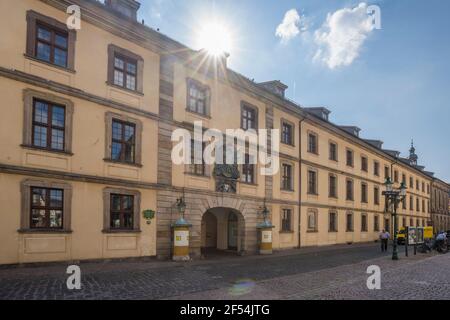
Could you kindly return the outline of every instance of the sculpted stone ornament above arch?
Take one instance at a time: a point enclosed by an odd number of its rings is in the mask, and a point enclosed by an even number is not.
[[[216,192],[233,193],[237,193],[237,182],[240,177],[240,173],[237,165],[235,164],[231,165],[227,164],[216,164],[214,169],[213,174],[216,180]]]

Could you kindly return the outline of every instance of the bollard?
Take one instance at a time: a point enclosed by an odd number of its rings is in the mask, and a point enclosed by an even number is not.
[[[265,222],[256,227],[259,229],[260,235],[260,240],[261,238],[259,252],[262,255],[269,255],[273,253],[272,240],[272,231],[274,227],[270,222]]]

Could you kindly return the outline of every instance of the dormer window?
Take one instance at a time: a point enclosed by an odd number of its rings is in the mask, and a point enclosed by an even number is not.
[[[257,84],[265,88],[266,90],[270,91],[275,94],[284,98],[285,96],[285,92],[288,87],[280,81],[276,80],[274,81],[270,81]]]
[[[134,17],[133,16],[133,12],[130,8],[122,6],[119,6],[117,9],[120,13],[130,18]]]
[[[137,20],[137,12],[140,7],[140,3],[134,0],[105,0],[105,5],[120,14],[130,19]]]
[[[330,120],[329,119],[329,115],[331,112],[331,111],[324,107],[307,107],[309,108],[304,108],[305,111],[318,117],[326,121]]]

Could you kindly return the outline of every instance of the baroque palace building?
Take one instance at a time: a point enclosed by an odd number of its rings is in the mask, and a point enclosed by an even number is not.
[[[386,213],[383,192],[385,178],[391,177],[397,187],[402,181],[408,185],[408,196],[398,209],[399,226],[423,226],[446,221],[448,229],[448,185],[420,167],[413,146],[407,159],[398,152],[383,149],[382,141],[362,139],[358,127],[334,125],[329,119],[330,111],[325,108],[305,108],[285,98],[286,86],[279,81],[256,83],[227,68],[227,55],[215,59],[203,51],[194,51],[137,21],[138,2],[131,0],[106,0],[104,4],[93,0],[21,0],[13,3],[1,1],[0,89],[2,114],[0,118],[0,264],[134,257],[170,257],[172,248],[172,225],[179,217],[176,199],[183,198],[187,204],[185,218],[190,224],[190,252],[192,257],[199,257],[203,249],[232,250],[240,254],[255,254],[259,243],[257,225],[263,221],[262,208],[267,205],[273,225],[273,248],[278,249],[374,241],[382,229],[392,230],[391,215]],[[175,165],[171,160],[173,130],[180,128],[192,130],[194,121],[202,121],[205,128],[228,129],[280,129],[280,171],[274,176],[259,175],[260,164],[235,166],[221,170],[207,164]],[[68,29],[66,10],[71,4],[81,7],[81,29]]]

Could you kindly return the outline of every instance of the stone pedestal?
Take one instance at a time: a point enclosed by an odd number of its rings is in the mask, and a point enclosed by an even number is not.
[[[191,225],[186,222],[182,217],[172,226],[173,230],[173,254],[172,259],[175,261],[189,261],[190,259],[189,250],[190,252],[190,231]]]
[[[260,234],[260,241],[259,254],[264,255],[269,255],[273,253],[272,246],[272,234],[274,226],[269,222],[265,222],[257,226],[258,229]]]

